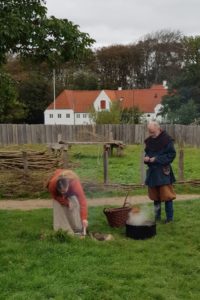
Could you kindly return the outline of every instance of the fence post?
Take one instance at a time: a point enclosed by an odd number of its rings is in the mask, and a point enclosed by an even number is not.
[[[62,141],[62,134],[60,132],[57,137],[57,142],[60,143],[58,142]]]
[[[63,168],[66,169],[68,164],[68,154],[67,149],[63,149],[62,154],[63,164]]]
[[[178,168],[178,176],[179,180],[184,180],[184,149],[182,147],[179,149],[179,153]]]
[[[28,163],[27,152],[26,151],[22,151],[22,156],[24,171],[24,175],[27,175],[28,173]]]
[[[145,178],[145,172],[144,157],[144,151],[143,150],[141,151],[140,164],[141,178],[141,184],[144,184]]]
[[[107,184],[108,182],[108,153],[109,149],[108,149],[107,145],[104,145],[104,154],[103,156],[104,160],[103,158],[104,168],[104,184]]]

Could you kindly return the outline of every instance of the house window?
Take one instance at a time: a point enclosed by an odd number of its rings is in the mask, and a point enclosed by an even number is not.
[[[102,109],[106,109],[106,101],[105,100],[101,100],[100,103],[100,108]]]
[[[87,118],[87,114],[84,113],[83,116],[83,118]]]
[[[58,118],[61,118],[61,114],[58,114]]]
[[[66,118],[70,118],[70,114],[66,114]]]
[[[53,114],[51,114],[50,113],[49,118],[53,118]]]
[[[80,118],[80,114],[76,114],[76,118]]]

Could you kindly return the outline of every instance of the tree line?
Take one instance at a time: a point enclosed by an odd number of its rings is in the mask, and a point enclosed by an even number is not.
[[[0,0],[0,38],[1,42],[0,49],[0,123],[43,123],[43,113],[48,104],[53,101],[53,82],[52,77],[53,69],[55,70],[56,96],[64,89],[87,90],[115,89],[119,87],[123,89],[148,88],[153,84],[161,84],[165,79],[169,88],[169,94],[163,98],[163,108],[160,113],[171,123],[187,124],[194,123],[199,123],[200,115],[200,36],[185,36],[180,31],[162,30],[147,34],[136,42],[126,45],[113,45],[96,49],[91,49],[95,41],[86,33],[81,32],[78,25],[66,19],[58,19],[53,16],[47,18],[47,10],[45,1],[33,0]],[[139,118],[128,118],[129,115],[134,116],[133,112],[124,112],[123,117],[120,113],[120,122],[129,123],[139,122]],[[107,122],[111,122],[107,114],[105,112]],[[102,120],[102,116],[98,116],[97,121]],[[137,107],[131,109],[136,111],[138,116]]]

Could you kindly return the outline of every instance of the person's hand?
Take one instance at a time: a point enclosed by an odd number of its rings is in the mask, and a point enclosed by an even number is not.
[[[144,158],[144,162],[149,163],[153,163],[154,162],[156,158],[155,157],[151,157],[151,158],[147,156],[145,157]]]
[[[146,156],[144,158],[144,162],[149,162],[150,161],[150,157]]]
[[[82,221],[83,228],[87,228],[88,226],[88,220],[85,219],[83,220]]]
[[[149,163],[150,161],[151,163],[155,161],[156,158],[154,157],[152,157],[149,159]]]

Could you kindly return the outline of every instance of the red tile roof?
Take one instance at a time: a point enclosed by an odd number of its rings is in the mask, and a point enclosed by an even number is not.
[[[97,90],[95,91],[83,91],[69,90],[65,90],[62,92],[56,97],[55,106],[56,109],[72,109],[76,112],[87,112],[87,111],[92,105],[92,104],[99,94],[101,92]],[[53,109],[54,107],[54,102],[52,102],[48,107],[47,109]]]
[[[104,91],[110,99],[111,101],[120,100],[121,98],[123,108],[129,108],[133,106],[137,106],[140,110],[145,113],[149,113],[153,112],[156,105],[161,103],[162,97],[167,94],[167,89],[164,88],[163,85],[154,85],[149,89],[145,89],[123,90],[104,90]],[[69,90],[65,90],[60,93],[55,102],[55,109],[72,109],[76,112],[88,112],[92,106],[95,100],[102,91],[97,90],[93,91],[83,91]],[[54,109],[54,103],[52,102],[47,109]]]

